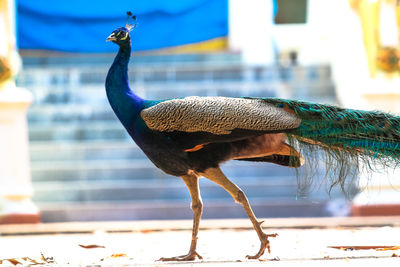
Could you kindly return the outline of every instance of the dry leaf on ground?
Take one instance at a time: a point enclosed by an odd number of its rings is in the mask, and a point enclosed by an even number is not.
[[[91,245],[87,245],[77,244],[81,247],[87,249],[101,248],[105,248],[105,246],[92,244]]]

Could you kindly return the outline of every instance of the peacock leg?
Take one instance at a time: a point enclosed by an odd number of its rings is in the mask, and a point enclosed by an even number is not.
[[[205,171],[202,175],[212,181],[224,188],[234,199],[236,202],[241,204],[246,212],[251,221],[256,232],[260,240],[261,244],[258,253],[253,256],[247,255],[246,257],[250,259],[257,259],[264,254],[266,248],[270,254],[270,243],[268,239],[270,237],[276,237],[278,234],[265,234],[261,227],[262,222],[259,222],[255,216],[250,205],[246,196],[242,190],[236,185],[227,178],[219,168],[210,168]]]
[[[194,175],[187,175],[181,177],[185,183],[189,190],[191,198],[191,208],[193,212],[194,216],[193,221],[192,238],[189,252],[185,255],[175,257],[167,258],[160,258],[159,261],[193,261],[197,257],[202,260],[202,257],[196,252],[197,240],[197,235],[199,230],[199,226],[203,208],[202,200],[201,198],[198,181],[198,177]]]

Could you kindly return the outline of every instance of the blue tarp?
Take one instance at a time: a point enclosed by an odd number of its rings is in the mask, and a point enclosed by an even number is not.
[[[150,50],[198,42],[228,35],[228,0],[114,0],[110,1],[76,0],[17,0],[17,23],[18,45],[20,49],[34,49],[73,52],[112,52],[116,50],[116,46],[105,42],[106,37],[117,27],[125,26],[127,16],[125,11],[131,11],[137,15],[138,27],[132,33],[133,50]]]

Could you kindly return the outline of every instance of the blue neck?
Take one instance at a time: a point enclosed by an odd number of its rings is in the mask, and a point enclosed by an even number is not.
[[[125,45],[121,45],[118,53],[111,67],[108,72],[106,80],[106,93],[111,106],[119,119],[126,128],[130,128],[142,109],[144,100],[135,94],[133,92],[130,88],[128,82],[128,67],[131,51],[130,43]]]

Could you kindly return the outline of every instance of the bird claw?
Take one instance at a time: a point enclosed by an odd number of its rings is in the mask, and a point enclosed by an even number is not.
[[[157,261],[193,261],[197,258],[196,257],[201,260],[204,258],[195,251],[192,252],[190,252],[186,255],[179,256],[167,258],[162,257]]]
[[[246,256],[247,259],[257,259],[263,255],[266,249],[268,250],[268,253],[271,253],[270,246],[270,241],[267,239],[270,237],[275,237],[279,235],[276,233],[274,234],[264,234],[261,239],[260,249],[259,249],[258,253],[253,256],[249,255]]]

